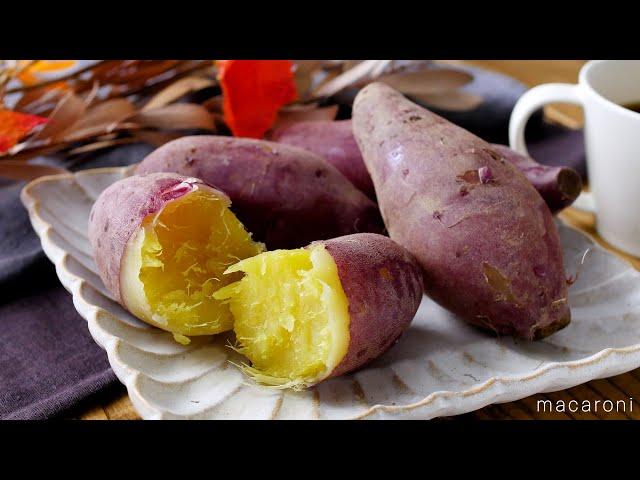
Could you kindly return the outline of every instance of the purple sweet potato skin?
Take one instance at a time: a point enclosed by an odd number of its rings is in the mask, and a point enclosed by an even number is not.
[[[312,241],[361,232],[383,233],[384,226],[376,204],[360,191],[334,167],[320,157],[304,149],[268,141],[218,136],[188,136],[169,142],[148,155],[137,168],[138,173],[168,171],[199,178],[225,192],[232,201],[231,209],[256,239],[265,243],[270,249],[303,247]]]
[[[420,304],[423,294],[422,272],[420,267],[413,256],[390,238],[381,235],[364,233],[345,236],[321,242],[335,261],[341,283],[349,303],[350,325],[350,340],[348,352],[331,374],[332,377],[357,369],[379,356],[394,344],[410,324]]]
[[[133,234],[140,226],[143,219],[149,214],[161,210],[165,204],[190,192],[197,188],[209,188],[201,180],[170,173],[156,173],[147,175],[136,175],[119,180],[104,190],[93,205],[89,218],[88,235],[94,258],[100,275],[105,285],[118,302],[122,303],[120,284],[121,263],[127,243]],[[223,198],[227,197],[220,192],[215,192]]]
[[[352,120],[343,120],[339,121],[308,121],[289,124],[274,130],[269,137],[277,142],[304,148],[324,158],[335,167],[371,199],[376,199],[374,186],[352,131]],[[530,157],[518,153],[504,145],[492,144],[493,148],[521,171],[543,198],[554,214],[574,203],[582,188],[582,179],[576,171],[568,167],[554,167],[540,164]]]
[[[413,254],[422,266],[426,293],[438,303],[471,323],[498,333],[529,339],[542,338],[567,325],[571,319],[567,299],[567,285],[558,233],[550,211],[542,198],[521,173],[483,140],[408,100],[400,93],[381,83],[372,83],[360,91],[354,103],[353,117],[354,133],[375,186],[382,215],[391,237]]]
[[[582,188],[582,179],[576,171],[568,167],[548,166],[537,163],[533,158],[521,154],[504,145],[492,144],[492,148],[520,170],[544,199],[552,213],[556,213],[569,206],[573,203],[580,193]]]
[[[274,130],[270,135],[270,139],[279,143],[287,144],[306,149],[324,158],[337,169],[359,189],[365,193],[370,199],[375,199],[375,192],[371,178],[363,161],[360,151],[353,135],[351,120],[341,120],[339,121],[306,121],[289,124]]]

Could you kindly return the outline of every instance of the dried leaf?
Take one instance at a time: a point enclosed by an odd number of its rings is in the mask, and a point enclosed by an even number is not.
[[[310,74],[319,68],[321,68],[324,62],[323,60],[294,60],[295,68],[295,74]]]
[[[217,83],[212,79],[194,76],[189,76],[180,79],[166,87],[149,100],[142,109],[143,112],[156,108],[162,107],[173,102],[188,93],[197,91],[214,85]]]
[[[273,126],[278,110],[284,105],[293,101],[297,98],[296,87],[294,82],[293,65],[290,60],[225,60],[218,62],[219,72],[219,78],[223,93],[223,108],[225,121],[235,136],[255,138],[262,138],[267,130]]]
[[[57,138],[56,141],[62,144],[67,143],[65,144],[89,140],[95,137],[102,136],[113,133],[138,129],[142,127],[136,123],[128,122],[124,122],[120,123],[113,123],[97,125],[68,133],[62,138]]]
[[[144,82],[150,78],[161,74],[176,67],[180,61],[172,60],[125,60],[114,63],[105,63],[93,70],[93,79],[98,81],[102,84],[114,84],[119,85]]]
[[[53,145],[32,145],[26,146],[25,142],[18,144],[9,151],[3,154],[0,154],[0,162],[4,161],[4,159],[15,161],[25,162],[37,156],[45,156],[58,151],[66,147],[68,145],[60,143]]]
[[[143,78],[135,82],[121,85],[109,85],[110,90],[105,98],[124,97],[131,95],[140,94],[144,92],[155,92],[179,78],[199,71],[210,70],[207,74],[213,77],[215,77],[212,61],[209,60],[205,61],[182,61],[174,68],[155,76],[147,78]]]
[[[34,136],[34,140],[40,140],[53,138],[58,134],[63,131],[76,122],[84,115],[86,108],[85,103],[76,95],[69,91],[61,100],[51,114],[45,127],[38,133]]]
[[[57,167],[45,165],[29,164],[22,161],[2,160],[0,163],[0,177],[8,178],[8,179],[20,181],[29,181],[42,176],[59,174],[64,173],[69,173],[67,170]]]
[[[136,109],[131,102],[125,99],[111,99],[96,105],[88,109],[85,115],[72,125],[65,130],[56,135],[55,139],[62,139],[86,130],[90,130],[101,129],[108,132],[110,127],[115,127],[118,123],[135,114]]]
[[[309,103],[294,103],[283,106],[280,110],[280,112],[291,112],[310,111],[319,108],[319,102],[311,102]]]
[[[14,107],[14,110],[43,116],[47,116],[53,111],[61,99],[66,93],[63,89],[46,89],[33,89],[24,92]]]
[[[223,112],[223,100],[222,95],[218,95],[206,100],[202,105],[211,112],[222,114]]]
[[[312,110],[298,110],[280,111],[273,128],[277,128],[294,123],[305,121],[334,121],[339,110],[337,105],[333,105],[327,107],[311,109]]]
[[[225,132],[230,131],[224,119],[224,116],[221,114],[213,112],[214,113],[211,113],[214,123],[217,132]]]
[[[295,67],[294,78],[298,94],[301,99],[305,99],[308,95],[312,87],[314,74],[320,69],[323,63],[321,60],[295,60]]]
[[[183,135],[179,133],[169,132],[162,132],[146,130],[141,130],[133,132],[134,139],[154,146],[159,147],[168,142],[176,139],[181,137]]]
[[[46,118],[41,117],[8,110],[0,109],[0,152],[4,152],[10,149],[31,132],[34,128],[47,122]]]
[[[423,95],[437,93],[449,90],[455,90],[467,84],[473,80],[473,76],[466,72],[459,70],[441,68],[443,69],[427,69],[419,71],[397,73],[382,76],[376,79],[376,81],[383,82],[401,92],[408,95]]]
[[[138,141],[134,138],[122,138],[118,139],[103,140],[88,144],[72,149],[67,152],[68,155],[76,155],[90,152],[119,145],[135,143]]]
[[[442,110],[455,111],[467,111],[472,110],[482,103],[483,99],[481,97],[461,91],[448,91],[447,92],[419,95],[411,95],[411,98],[425,104]]]
[[[357,85],[360,82],[362,82],[369,78],[372,72],[378,67],[381,62],[388,62],[385,60],[367,60],[360,63],[334,78],[328,82],[322,84],[313,94],[314,97],[329,97],[348,87]]]
[[[345,60],[341,62],[341,71],[344,72],[353,68],[359,64],[362,63],[362,60]]]
[[[91,106],[98,94],[100,87],[100,86],[99,82],[95,81],[94,81],[92,85],[91,89],[87,95],[85,95],[84,100],[86,106],[87,104],[87,107]]]
[[[185,103],[174,104],[138,113],[130,117],[129,121],[136,123],[144,127],[174,130],[181,129],[199,129],[215,131],[215,126],[211,114],[201,105]]]
[[[382,60],[372,69],[371,73],[371,77],[375,78],[383,74],[384,71],[390,66],[393,61],[394,60]]]

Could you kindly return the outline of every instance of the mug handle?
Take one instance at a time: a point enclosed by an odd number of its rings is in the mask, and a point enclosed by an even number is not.
[[[509,136],[510,148],[524,155],[528,155],[524,135],[525,127],[531,115],[548,103],[561,102],[583,106],[579,85],[562,83],[550,83],[534,87],[529,90],[519,98],[511,114],[509,126]],[[595,202],[592,192],[582,192],[571,206],[584,211],[595,213]]]

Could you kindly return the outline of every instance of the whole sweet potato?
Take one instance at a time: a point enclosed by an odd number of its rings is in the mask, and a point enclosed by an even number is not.
[[[537,163],[533,158],[518,153],[504,145],[492,144],[491,147],[520,170],[543,198],[553,214],[569,206],[576,200],[582,189],[582,180],[578,172],[568,167],[548,166]]]
[[[229,198],[198,179],[167,173],[158,173],[141,176],[132,176],[114,183],[101,193],[91,210],[88,229],[89,239],[101,279],[117,301],[143,321],[173,333],[179,343],[188,343],[188,336],[215,334],[232,328],[232,320],[228,306],[212,298],[213,291],[235,279],[223,274],[227,267],[242,259],[258,254],[264,250],[264,245],[252,241],[250,235],[229,209]]]
[[[323,157],[340,171],[357,187],[371,198],[376,199],[372,181],[354,137],[351,119],[340,121],[306,121],[286,125],[273,131],[270,138],[277,142],[304,148]],[[574,170],[568,167],[555,167],[539,164],[533,158],[522,155],[503,145],[493,144],[493,148],[522,172],[541,195],[554,214],[574,203],[582,188],[581,176]]]
[[[334,166],[358,188],[371,198],[375,200],[375,193],[372,181],[364,163],[359,149],[352,132],[352,120],[342,120],[340,121],[306,121],[289,124],[274,130],[270,135],[270,139],[277,142],[287,144],[306,149],[324,158]]]
[[[256,239],[265,242],[270,249],[301,247],[314,240],[361,232],[382,233],[384,227],[376,204],[355,187],[337,169],[315,154],[296,147],[267,141],[217,136],[188,136],[169,142],[148,155],[137,168],[137,173],[172,172],[199,178],[225,192],[231,198],[233,211]]]
[[[391,237],[414,255],[423,268],[426,293],[443,306],[475,325],[503,334],[508,334],[527,339],[540,339],[567,325],[571,319],[567,298],[567,285],[558,233],[549,209],[541,197],[521,173],[490,145],[472,134],[406,99],[402,94],[381,83],[372,83],[360,91],[354,103],[353,118],[355,136],[374,183],[381,212]]]
[[[239,345],[238,350],[249,358],[253,365],[243,367],[246,372],[262,383],[284,387],[302,388],[361,367],[380,355],[393,345],[410,323],[418,309],[423,293],[422,274],[419,266],[411,254],[386,236],[362,233],[316,242],[303,249],[270,251],[242,261],[228,269],[227,273],[244,272],[243,279],[218,290],[213,297],[229,301],[234,318],[234,329]]]

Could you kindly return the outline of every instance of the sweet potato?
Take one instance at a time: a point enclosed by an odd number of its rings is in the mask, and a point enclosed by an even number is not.
[[[441,305],[473,324],[496,332],[528,339],[541,339],[567,325],[571,319],[567,298],[567,285],[558,233],[549,209],[541,197],[522,174],[487,143],[470,133],[406,99],[402,94],[381,83],[372,83],[360,91],[354,103],[353,116],[354,133],[374,183],[381,212],[391,237],[414,255],[422,266],[426,293]]]
[[[232,320],[228,306],[212,298],[212,293],[220,287],[237,279],[223,274],[227,267],[242,259],[264,252],[264,245],[252,241],[251,237],[229,209],[230,202],[226,196],[198,179],[167,173],[157,173],[141,176],[132,176],[119,181],[105,189],[92,207],[88,230],[89,239],[100,275],[106,287],[125,308],[144,321],[173,333],[177,341],[188,344],[188,336],[207,335],[232,329]]]
[[[289,124],[275,130],[269,135],[272,140],[306,149],[323,157],[340,171],[358,188],[372,199],[376,198],[372,180],[367,170],[352,132],[352,120],[340,121],[308,121]],[[541,195],[554,214],[574,203],[582,188],[581,176],[574,170],[568,167],[556,167],[539,164],[534,159],[520,154],[503,145],[493,144],[493,148],[522,172]]]
[[[533,158],[523,155],[503,145],[491,144],[492,148],[520,170],[543,198],[553,214],[571,205],[582,191],[582,180],[578,172],[568,167],[548,166],[537,163]]]
[[[375,199],[375,193],[372,181],[364,163],[359,149],[352,132],[352,123],[350,119],[340,121],[308,121],[289,124],[276,129],[271,133],[269,138],[280,143],[287,144],[306,149],[324,158],[337,169],[359,189],[365,193],[369,198]]]
[[[283,387],[302,388],[358,368],[377,357],[393,345],[413,319],[422,298],[423,287],[420,267],[407,251],[386,236],[362,233],[314,243],[303,249],[271,251],[240,262],[227,269],[228,273],[245,272],[244,278],[217,291],[213,298],[229,301],[235,319],[234,328],[239,345],[238,350],[249,358],[253,365],[242,368],[260,383]]]
[[[169,142],[148,155],[137,167],[137,173],[172,172],[199,178],[225,192],[232,201],[232,210],[257,240],[263,241],[269,249],[302,247],[315,240],[331,238],[342,235],[361,232],[382,233],[384,228],[377,206],[332,166],[323,159],[303,149],[267,141],[217,136],[188,136]]]

